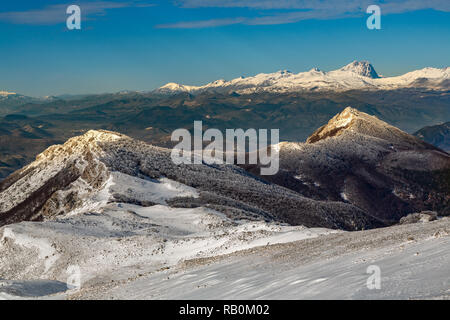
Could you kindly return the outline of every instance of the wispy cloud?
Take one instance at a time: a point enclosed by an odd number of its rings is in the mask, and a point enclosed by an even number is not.
[[[97,1],[93,1],[89,2],[75,2],[64,4],[59,4],[47,6],[41,9],[37,9],[25,11],[0,12],[0,21],[9,23],[18,24],[43,25],[51,25],[65,22],[67,18],[66,10],[69,5],[74,4],[79,5],[82,11],[82,15],[86,18],[91,18],[97,16],[101,16],[106,14],[108,10],[130,7],[152,6],[152,4],[148,4],[129,2]]]
[[[336,1],[330,0],[326,1],[322,0],[180,0],[176,2],[180,7],[189,8],[212,7],[233,8],[249,8],[269,10],[272,9],[320,9],[336,7],[337,3],[341,7],[351,8],[361,4],[362,1],[354,0],[343,1],[341,0]]]
[[[269,10],[272,9],[307,9],[316,10],[333,9],[337,11],[348,11],[360,10],[372,4],[378,4],[396,12],[402,12],[421,9],[432,9],[446,11],[450,11],[450,2],[447,0],[429,0],[425,1],[421,0],[342,0],[178,0],[177,4],[182,7],[189,8],[212,7],[224,7],[233,8],[240,7]]]
[[[246,18],[241,18],[236,18],[215,19],[195,21],[180,22],[172,24],[160,24],[155,27],[158,28],[168,28],[166,29],[175,28],[180,28],[191,29],[198,28],[215,27],[228,25],[239,24],[245,23]]]
[[[180,22],[170,24],[158,25],[159,28],[199,28],[219,26],[235,24],[256,25],[285,24],[298,22],[303,20],[316,19],[334,19],[350,17],[355,17],[363,14],[368,6],[372,4],[376,4],[380,5],[383,14],[403,13],[405,12],[429,9],[440,11],[450,12],[450,0],[430,0],[426,1],[420,0],[332,0],[221,0],[181,0],[176,2],[179,7],[186,8],[205,8],[209,7],[226,8],[244,8],[255,9],[255,15],[248,17],[239,17]],[[283,12],[278,11],[283,8]]]

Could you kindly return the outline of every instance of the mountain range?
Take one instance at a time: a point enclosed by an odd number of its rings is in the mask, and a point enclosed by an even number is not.
[[[285,92],[310,91],[336,91],[359,90],[391,90],[403,88],[419,88],[433,90],[448,90],[450,86],[450,67],[440,69],[436,68],[426,68],[410,72],[400,76],[386,77],[379,76],[372,65],[366,61],[354,61],[349,64],[337,70],[325,72],[315,68],[308,71],[295,74],[285,70],[267,74],[262,73],[251,77],[241,77],[228,81],[221,79],[202,86],[192,86],[173,83],[169,83],[155,90],[156,93],[171,94],[183,92],[195,94],[202,92],[227,93],[235,92],[239,94],[246,94],[265,91],[281,93]]]
[[[208,165],[175,165],[170,158],[170,149],[152,146],[120,134],[106,131],[90,131],[82,136],[70,139],[63,145],[52,146],[38,156],[35,161],[0,182],[0,225],[27,220],[42,220],[80,210],[97,199],[103,189],[115,184],[125,188],[127,181],[139,181],[141,185],[157,186],[163,178],[197,189],[198,197],[189,196],[172,199],[170,205],[177,207],[193,207],[206,206],[230,215],[262,218],[297,225],[355,230],[390,225],[409,213],[429,209],[445,215],[450,213],[448,176],[450,172],[450,155],[376,118],[348,107],[309,137],[306,143],[283,142],[278,145],[280,157],[280,171],[274,176],[259,176],[258,166]],[[107,200],[150,206],[156,204],[151,192],[147,195],[133,191],[134,186],[128,186],[129,193],[115,195]],[[115,171],[123,181],[114,181]]]
[[[207,92],[211,93],[242,94],[248,94],[262,92],[282,93],[304,91],[331,91],[366,90],[392,90],[410,88],[432,90],[450,90],[450,67],[438,68],[428,67],[397,76],[385,77],[378,74],[372,64],[367,61],[355,61],[341,68],[330,71],[323,71],[318,68],[314,68],[308,71],[295,74],[287,70],[282,70],[272,73],[261,73],[254,76],[246,77],[242,76],[229,81],[221,79],[199,86],[187,85],[170,82],[156,89],[147,91],[136,91],[124,90],[115,94],[125,96],[131,94],[175,94],[184,93],[197,94]],[[39,103],[51,102],[57,100],[77,100],[90,97],[107,96],[112,94],[89,94],[36,97],[25,96],[17,93],[0,90],[0,102],[4,105],[9,104],[13,106],[23,104],[28,102]]]
[[[375,116],[411,134],[424,127],[447,122],[450,117],[450,91],[434,91],[409,88],[379,91],[353,90],[344,92],[318,91],[288,92],[284,93],[266,92],[247,94],[201,92],[197,94],[183,93],[168,95],[153,93],[139,93],[133,92],[72,97],[60,97],[11,105],[9,100],[0,101],[0,180],[34,160],[37,155],[53,144],[62,143],[70,138],[85,133],[90,129],[116,131],[158,146],[171,147],[170,135],[173,130],[180,128],[192,130],[193,120],[202,120],[205,128],[216,128],[223,130],[230,128],[279,128],[281,141],[303,142],[318,128],[325,124],[332,117],[350,105],[361,111]],[[434,139],[424,139],[433,144]]]

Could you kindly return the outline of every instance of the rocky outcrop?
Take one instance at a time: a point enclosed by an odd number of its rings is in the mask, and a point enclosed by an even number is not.
[[[40,220],[57,215],[65,214],[78,207],[82,206],[83,199],[100,188],[107,181],[108,171],[105,165],[99,161],[102,151],[99,145],[100,141],[109,141],[120,136],[93,130],[83,136],[71,139],[63,145],[56,145],[49,148],[39,155],[33,163],[13,174],[8,178],[0,182],[0,225],[8,224],[25,220]]]
[[[410,214],[405,217],[401,218],[399,223],[402,224],[408,224],[422,222],[428,222],[433,221],[437,219],[437,213],[432,211],[422,211],[424,212],[414,213]]]

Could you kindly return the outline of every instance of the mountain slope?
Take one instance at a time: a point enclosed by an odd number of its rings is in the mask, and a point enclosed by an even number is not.
[[[120,132],[129,136],[158,146],[171,147],[170,138],[171,132],[178,128],[192,129],[193,120],[202,120],[205,126],[224,130],[228,128],[280,128],[280,141],[305,141],[315,130],[349,105],[359,110],[375,116],[409,133],[415,132],[425,126],[448,121],[450,117],[450,92],[434,91],[426,91],[419,89],[402,89],[398,90],[378,91],[357,90],[342,92],[308,91],[280,93],[272,92],[261,92],[249,94],[220,94],[207,92],[196,94],[182,93],[174,95],[166,95],[145,93],[112,94],[82,97],[66,100],[58,99],[49,103],[39,104],[33,103],[14,108],[14,112],[1,117],[2,106],[0,101],[0,180],[20,168],[32,162],[37,155],[51,145],[64,142],[71,137],[82,134],[91,129],[101,129]],[[44,136],[38,139],[24,134],[18,137],[10,133],[9,127],[16,127],[21,131],[27,126],[38,127],[51,135],[50,140]]]
[[[396,222],[403,216],[409,213],[425,210],[435,210],[443,214],[450,214],[450,186],[448,182],[450,175],[450,155],[374,117],[347,107],[343,112],[337,115],[326,125],[320,128],[308,138],[308,143],[280,143],[280,170],[276,175],[267,177],[268,180],[291,189],[311,198],[320,200],[341,201],[352,204],[388,224]],[[257,167],[249,167],[250,172],[257,174]]]
[[[449,299],[450,273],[448,266],[450,262],[450,218],[445,218],[438,222],[404,225],[365,231],[332,234],[295,242],[259,247],[212,259],[194,259],[169,270],[134,279],[122,286],[111,287],[105,290],[87,290],[74,296],[77,298],[88,299],[112,298],[117,299],[251,299],[261,300],[270,299],[354,299],[363,300],[386,299]],[[375,265],[381,268],[381,290],[370,290],[367,286],[367,281],[370,275],[368,268]]]
[[[174,94],[182,92],[186,92],[195,94],[205,92],[225,93],[236,92],[242,94],[247,94],[255,92],[276,92],[319,91],[376,90],[390,90],[402,88],[419,88],[443,90],[449,90],[450,67],[440,69],[434,68],[426,68],[395,77],[380,77],[370,63],[365,61],[353,61],[353,62],[337,70],[326,72],[321,71],[315,68],[307,72],[303,72],[296,74],[286,71],[279,71],[274,73],[262,74],[247,78],[243,77],[237,78],[230,81],[220,80],[215,81],[202,86],[189,86],[173,83],[169,83],[159,88],[154,92],[165,94]]]
[[[341,68],[339,71],[346,72],[351,72],[359,75],[364,77],[368,77],[374,79],[380,78],[374,68],[370,63],[366,62],[357,61],[353,61],[353,62]]]

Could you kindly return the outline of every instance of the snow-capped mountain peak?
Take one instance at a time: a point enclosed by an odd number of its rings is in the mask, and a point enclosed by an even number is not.
[[[176,83],[170,82],[163,86],[158,89],[158,92],[163,93],[172,93],[185,92],[189,92],[191,88],[191,86],[187,86]]]
[[[346,71],[355,73],[361,76],[368,77],[373,79],[380,78],[379,76],[372,65],[367,61],[354,61],[340,69],[342,71]]]

